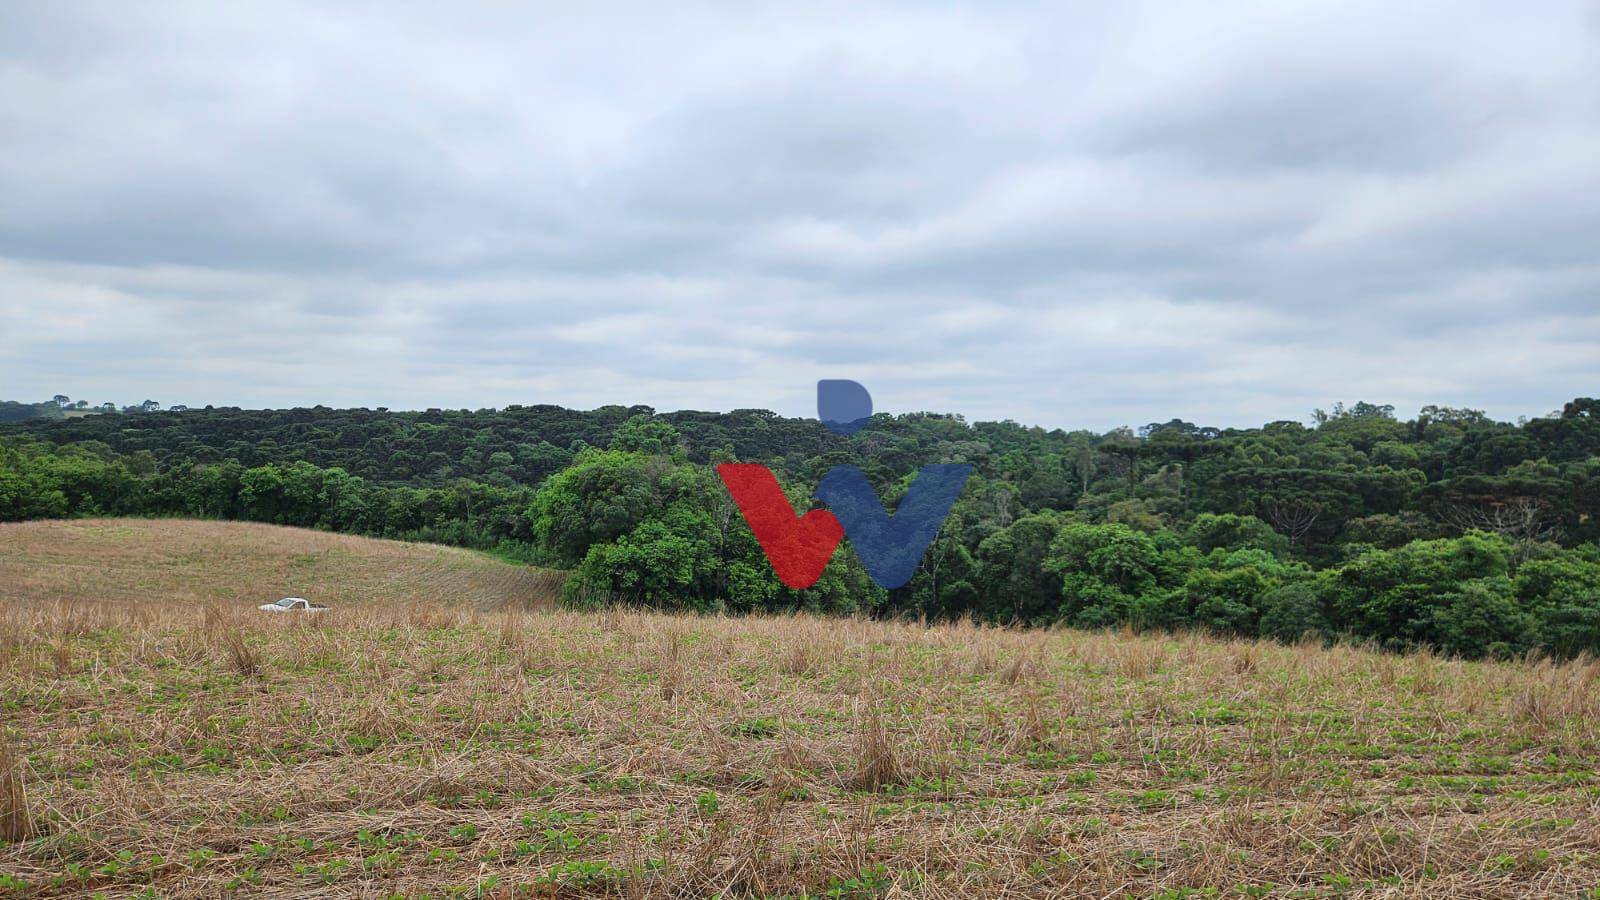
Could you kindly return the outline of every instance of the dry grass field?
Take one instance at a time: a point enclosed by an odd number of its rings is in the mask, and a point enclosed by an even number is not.
[[[586,614],[485,602],[449,552],[245,526],[171,523],[172,547],[145,557],[117,551],[125,523],[95,522],[0,528],[0,898],[45,896],[678,897],[1592,897],[1600,883],[1600,663],[1486,663],[1181,637],[1000,630],[798,618],[705,619],[617,612]],[[251,604],[287,591],[354,601],[315,618],[254,614]],[[288,582],[274,554],[322,553],[320,581]]]
[[[385,604],[426,600],[485,608],[548,605],[559,597],[560,579],[553,574],[505,563],[478,553],[437,545],[415,544],[252,523],[175,520],[86,519],[0,524],[0,604],[31,603],[42,600],[125,602],[169,601],[191,606],[212,602],[254,606],[288,596],[305,596],[338,606],[371,602]]]

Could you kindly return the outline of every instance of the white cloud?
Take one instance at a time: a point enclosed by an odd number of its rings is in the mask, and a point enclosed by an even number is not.
[[[1483,406],[1501,417],[1541,413],[1594,388],[1600,364],[1592,343],[1600,281],[1599,233],[1600,31],[1581,3],[1210,5],[1182,8],[944,5],[465,7],[448,15],[382,5],[198,4],[140,8],[85,2],[14,6],[0,48],[0,396],[280,405],[323,403],[394,407],[646,403],[662,408],[766,407],[808,415],[817,377],[863,380],[885,410],[938,409],[1052,425],[1103,427],[1179,416],[1216,425],[1294,418],[1339,399]]]

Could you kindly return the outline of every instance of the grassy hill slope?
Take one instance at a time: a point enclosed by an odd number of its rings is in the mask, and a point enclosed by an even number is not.
[[[0,524],[0,603],[52,600],[128,602],[171,601],[255,605],[293,594],[331,605],[434,601],[482,608],[549,605],[559,596],[561,574],[512,565],[476,552],[435,545],[406,543],[253,523],[177,520],[85,519]]]

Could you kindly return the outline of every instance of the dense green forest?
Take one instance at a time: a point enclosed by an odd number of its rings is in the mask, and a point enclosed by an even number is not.
[[[1600,652],[1600,401],[1579,398],[1552,415],[1510,425],[1473,410],[1431,407],[1404,421],[1390,407],[1363,403],[1317,412],[1311,425],[1286,420],[1248,429],[1211,429],[1176,420],[1097,435],[934,414],[880,415],[854,436],[837,436],[818,423],[757,410],[658,413],[643,405],[578,411],[549,406],[424,411],[210,408],[157,411],[153,402],[88,416],[62,398],[42,404],[8,404],[0,428],[0,520],[89,515],[192,516],[243,519],[464,545],[573,570],[568,590],[573,603],[622,602],[703,610],[808,609],[1011,623],[1184,628],[1284,638],[1350,636],[1396,647],[1426,645],[1461,655]],[[862,467],[891,506],[921,464],[965,461],[976,470],[913,582],[889,593],[873,585],[845,543],[818,585],[799,592],[781,586],[710,466],[719,461],[760,461],[774,468],[800,510],[825,471],[842,462]]]

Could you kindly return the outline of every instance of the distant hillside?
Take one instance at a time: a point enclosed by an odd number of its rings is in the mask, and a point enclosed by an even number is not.
[[[255,523],[178,520],[82,519],[0,524],[0,603],[69,599],[122,602],[166,600],[260,604],[289,595],[305,596],[330,605],[430,601],[482,608],[548,606],[559,596],[562,574],[512,565],[473,551],[435,545],[399,542]]]

